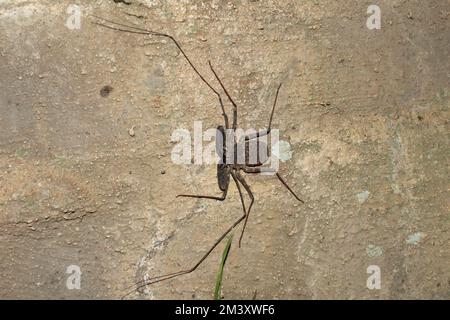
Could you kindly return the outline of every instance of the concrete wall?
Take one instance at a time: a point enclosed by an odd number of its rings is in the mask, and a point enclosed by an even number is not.
[[[216,98],[191,70],[170,40],[118,33],[92,24],[90,13],[174,35],[207,79],[214,81],[206,61],[210,60],[239,106],[239,126],[245,129],[266,127],[276,88],[283,81],[273,125],[292,151],[292,158],[280,164],[280,173],[307,203],[300,205],[274,177],[246,176],[256,197],[241,249],[237,247],[238,227],[225,272],[223,292],[225,298],[251,299],[256,289],[258,298],[316,299],[391,298],[450,298],[449,165],[450,16],[448,1],[331,1],[255,1],[247,0],[225,1],[45,1],[0,0],[0,298],[119,298],[127,287],[142,279],[192,266],[226,228],[242,214],[236,185],[231,184],[227,201],[174,198],[179,193],[219,194],[213,165],[175,165],[171,159],[171,133],[183,127],[192,132],[194,121],[203,121],[203,128],[215,128],[222,120]],[[195,273],[148,287],[130,298],[211,298],[223,243]],[[381,30],[367,29],[367,7],[373,3],[381,8]],[[80,266],[81,288],[69,290],[66,285],[69,265]],[[381,273],[381,289],[367,289],[368,266],[379,266]],[[70,14],[69,5],[78,4],[82,12],[80,29],[70,29]]]

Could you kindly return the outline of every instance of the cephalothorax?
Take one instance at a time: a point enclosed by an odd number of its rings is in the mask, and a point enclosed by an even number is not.
[[[217,127],[216,144],[216,153],[222,160],[217,166],[217,177],[219,190],[223,193],[219,196],[182,194],[176,197],[200,198],[211,199],[221,201],[225,200],[229,187],[231,177],[235,183],[239,193],[243,211],[243,215],[226,230],[216,241],[213,245],[193,267],[176,272],[150,278],[139,282],[135,284],[136,288],[133,291],[150,284],[166,280],[192,272],[203,262],[220,242],[224,239],[226,235],[245,219],[239,241],[240,246],[252,206],[254,202],[254,196],[250,187],[240,172],[251,174],[258,174],[264,172],[272,171],[282,183],[298,201],[303,202],[291,189],[275,169],[263,167],[264,159],[259,159],[254,163],[248,163],[248,150],[247,146],[249,141],[268,135],[271,131],[271,125],[281,84],[277,88],[269,120],[268,128],[245,136],[244,137],[246,155],[244,164],[236,161],[235,156],[231,157],[231,162],[228,156],[229,151],[230,141],[227,141],[227,130],[236,131],[238,118],[238,107],[219,78],[210,61],[208,61],[209,67],[218,83],[233,107],[231,125],[223,103],[222,96],[202,75],[192,63],[179,44],[172,36],[162,33],[147,30],[137,27],[114,22],[106,19],[93,16],[105,22],[103,23],[97,21],[94,23],[104,27],[118,31],[136,34],[148,35],[164,37],[173,41],[195,73],[199,76],[201,80],[217,97],[222,113],[224,124]],[[241,186],[244,188],[250,199],[250,202],[247,209],[244,201]],[[237,143],[235,134],[231,146],[236,156]]]

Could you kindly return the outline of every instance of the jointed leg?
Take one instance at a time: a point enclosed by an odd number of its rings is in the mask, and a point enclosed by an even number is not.
[[[245,173],[254,173],[271,172],[275,172],[275,173],[277,177],[281,182],[290,192],[297,200],[303,203],[305,202],[299,198],[295,193],[284,180],[275,169],[267,168],[259,168],[249,167],[247,166],[243,169]]]
[[[195,198],[202,199],[209,199],[221,201],[224,201],[227,195],[228,189],[228,183],[225,188],[222,189],[223,191],[221,196],[200,195],[186,194],[180,194],[176,196],[177,198],[180,197]],[[218,169],[219,171],[219,166]],[[229,177],[228,178],[229,180]]]
[[[232,171],[230,172],[234,180],[238,190],[239,194],[243,209],[243,210],[245,216],[247,214],[245,204],[242,193],[239,183],[238,178],[237,180],[236,174]]]
[[[254,202],[254,197],[249,185],[248,185],[243,177],[238,173],[236,173],[236,177],[237,179],[243,186],[246,190],[250,199],[250,204],[248,208],[247,212],[245,216],[245,220],[244,223],[239,240],[239,247],[241,247],[241,243],[246,226],[251,209]]]
[[[245,213],[235,222],[217,239],[213,245],[202,257],[192,268],[185,270],[164,275],[153,277],[149,279],[140,281],[134,285],[137,286],[131,291],[125,294],[124,297],[125,297],[139,289],[151,284],[167,280],[172,278],[190,273],[196,270],[198,267],[209,255],[216,247],[225,237],[230,232],[246,217]],[[240,190],[239,186],[237,190]]]
[[[227,194],[227,190],[225,190],[222,195],[223,196],[218,197],[216,196],[200,195],[182,194],[176,196],[177,198],[180,197],[199,198],[211,199],[221,201],[225,200]]]
[[[127,293],[124,297],[143,287],[147,285],[166,280],[189,273],[194,271],[206,258],[224,237],[237,225],[245,218],[246,214],[246,210],[239,182],[234,173],[235,172],[230,172],[236,184],[240,197],[243,208],[243,216],[234,223],[214,244],[212,248],[204,255],[194,267],[190,269],[167,274],[150,278],[151,279],[140,281],[133,286],[137,286],[133,290]],[[223,197],[200,196],[192,195],[178,195],[181,196],[200,198],[206,198],[210,199],[221,200],[225,199],[227,193],[227,189],[224,193]],[[132,287],[126,288],[131,289]]]
[[[232,128],[235,130],[237,127],[237,106],[233,99],[231,97],[228,92],[224,86],[222,82],[213,68],[211,63],[212,62],[208,61],[210,67],[213,73],[220,85],[224,91],[226,95],[232,104],[233,106],[233,121]]]
[[[258,139],[253,141],[249,140],[245,140],[245,159],[246,161],[245,165],[249,167],[261,167],[269,158],[269,147]],[[265,155],[260,148],[266,146]],[[252,157],[252,154],[254,157],[254,153],[256,153],[256,160],[254,163]],[[256,148],[255,146],[256,143]]]
[[[171,40],[176,46],[182,54],[188,63],[194,71],[200,78],[218,97],[224,119],[225,125],[229,129],[228,118],[224,109],[223,102],[221,96],[217,90],[209,83],[197,69],[179,44],[173,37],[167,34],[156,32],[142,28],[128,25],[112,21],[98,16],[92,15],[94,17],[101,20],[113,25],[113,26],[98,22],[92,22],[106,28],[122,32],[137,34],[158,36],[167,38]]]
[[[269,124],[268,129],[257,132],[246,136],[245,138],[246,140],[250,140],[256,138],[267,135],[270,133],[271,129],[271,125],[275,109],[280,88],[281,88],[282,83],[281,82],[277,89],[274,102],[269,121]]]
[[[273,168],[267,167],[257,167],[257,168],[250,166],[246,165],[243,169],[244,172],[247,173],[255,173],[253,174],[261,173],[265,172],[276,173],[277,170]]]
[[[278,171],[276,174],[278,178],[282,183],[290,192],[297,200],[303,203],[305,202],[299,198],[289,186],[279,174]]]

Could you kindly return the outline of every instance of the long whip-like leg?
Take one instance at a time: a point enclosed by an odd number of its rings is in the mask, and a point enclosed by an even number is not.
[[[148,285],[167,280],[172,278],[190,273],[196,270],[198,267],[209,255],[231,230],[232,230],[246,217],[244,215],[238,219],[231,227],[227,229],[221,237],[217,239],[213,245],[195,265],[190,269],[164,275],[155,277],[149,279],[144,281],[131,291],[124,296],[126,296]]]
[[[238,180],[234,171],[232,171],[230,172],[234,180],[238,190],[239,194],[243,209],[244,215],[248,214],[247,213],[246,209],[245,204],[242,193],[239,183],[239,180]]]
[[[269,121],[268,129],[259,131],[259,132],[254,133],[250,134],[245,137],[245,140],[249,140],[264,136],[269,134],[271,130],[271,125],[275,109],[277,102],[279,91],[282,85],[282,83],[280,83],[277,89],[273,105]]]
[[[285,181],[275,169],[267,168],[259,168],[249,167],[247,166],[243,168],[243,170],[246,174],[247,173],[257,174],[263,172],[275,172],[275,173],[277,177],[281,182],[290,192],[296,199],[302,203],[304,203],[304,201],[298,197],[295,193],[289,186]]]
[[[207,86],[217,95],[226,127],[229,128],[228,117],[225,111],[222,98],[220,94],[203,76],[197,69],[191,61],[178,42],[170,35],[163,33],[157,32],[134,26],[132,26],[116,22],[94,15],[91,15],[96,18],[104,21],[116,26],[110,26],[106,24],[95,21],[93,23],[103,27],[117,31],[136,34],[146,35],[150,35],[164,37],[170,39],[176,46],[182,54],[188,63],[194,71]]]
[[[241,243],[244,233],[247,223],[248,219],[252,206],[254,202],[254,197],[249,185],[247,183],[243,177],[238,173],[236,173],[236,177],[237,179],[243,186],[247,192],[249,197],[250,197],[250,203],[246,214],[244,223],[239,240],[239,247],[241,247]]]
[[[290,192],[296,199],[302,203],[304,203],[304,201],[298,197],[295,193],[284,180],[279,174],[277,171],[276,175],[278,178],[282,183]]]
[[[176,196],[177,198],[180,197],[199,198],[209,199],[221,201],[225,200],[227,191],[226,193],[226,190],[221,197],[213,196],[203,195],[199,195],[181,194]]]
[[[213,69],[212,65],[210,61],[208,61],[210,67],[213,73],[220,85],[224,91],[226,95],[232,104],[233,106],[233,122],[232,126],[233,130],[236,130],[237,126],[237,106],[236,104],[226,89],[221,80],[218,76],[214,69]]]
[[[232,230],[246,217],[245,209],[245,205],[243,199],[240,187],[239,187],[237,179],[236,182],[237,187],[240,194],[244,212],[244,214],[235,222],[223,233],[221,237],[219,237],[213,245],[204,255],[193,267],[189,269],[163,275],[150,278],[150,279],[140,281],[132,287],[136,286],[134,289],[126,293],[124,296],[125,297],[139,289],[144,287],[148,285],[163,281],[176,277],[190,273],[196,270],[202,263],[225,237]],[[231,173],[234,179],[235,178],[234,173]]]

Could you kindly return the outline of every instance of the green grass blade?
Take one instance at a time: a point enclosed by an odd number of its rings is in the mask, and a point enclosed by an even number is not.
[[[221,295],[222,281],[224,268],[230,249],[232,241],[233,235],[231,235],[228,239],[222,255],[222,258],[217,276],[214,294],[214,298],[215,300],[219,300],[221,299]]]

